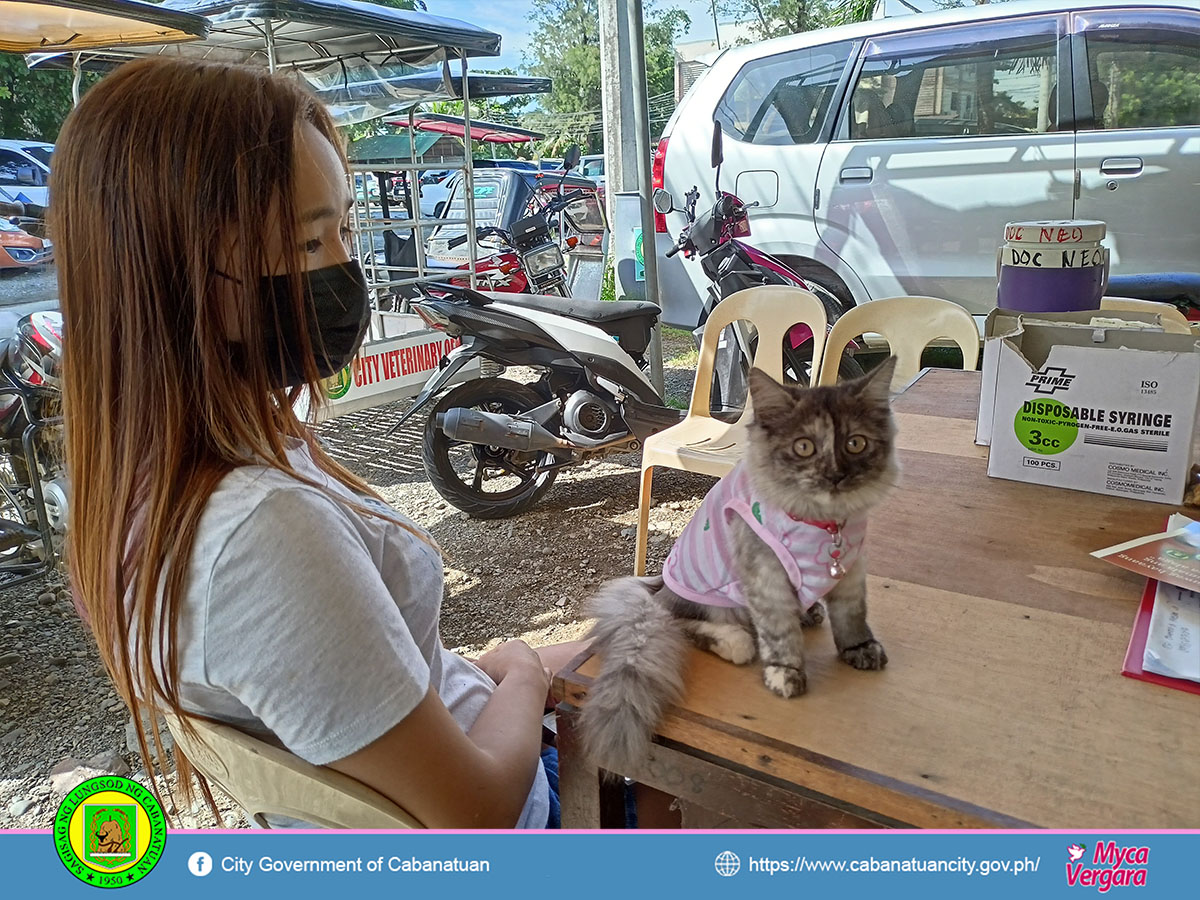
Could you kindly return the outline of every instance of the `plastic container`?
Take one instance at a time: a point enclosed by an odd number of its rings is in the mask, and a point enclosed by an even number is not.
[[[1005,242],[998,251],[997,260],[998,287],[997,307],[1032,312],[1059,312],[1098,309],[1108,283],[1109,267],[1109,250],[1101,244],[1107,230],[1104,222],[1080,220],[1010,222],[1005,228]]]

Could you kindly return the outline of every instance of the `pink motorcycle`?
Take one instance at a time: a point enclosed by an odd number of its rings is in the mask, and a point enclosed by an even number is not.
[[[704,324],[715,305],[739,290],[766,284],[792,285],[812,292],[824,303],[830,324],[840,316],[844,308],[840,300],[828,290],[803,278],[780,261],[742,241],[751,234],[748,211],[758,203],[746,203],[719,188],[720,166],[723,157],[719,126],[714,130],[713,165],[717,173],[716,202],[710,210],[697,216],[698,188],[694,186],[685,196],[683,209],[677,211],[670,193],[660,188],[654,194],[654,208],[663,215],[678,211],[685,215],[687,221],[666,257],[682,252],[687,259],[699,259],[703,271],[711,283],[696,334],[698,340]],[[728,409],[742,406],[746,392],[746,360],[753,357],[755,337],[730,325],[731,339],[724,341],[716,361],[717,382],[714,386],[714,399],[719,389],[723,407]],[[812,376],[813,335],[808,326],[800,324],[793,327],[785,340],[783,351],[787,375],[797,383],[808,384]],[[839,366],[839,378],[853,378],[865,373],[853,356],[859,345],[852,342],[846,349]]]

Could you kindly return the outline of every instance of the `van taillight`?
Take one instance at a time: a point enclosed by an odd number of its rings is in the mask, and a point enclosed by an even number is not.
[[[659,140],[654,153],[652,167],[652,191],[665,187],[665,159],[669,137],[664,136]],[[655,210],[654,215],[655,233],[667,234],[668,232],[665,215]]]

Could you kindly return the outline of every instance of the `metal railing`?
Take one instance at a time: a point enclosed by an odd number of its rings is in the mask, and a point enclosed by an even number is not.
[[[432,230],[446,226],[463,225],[469,234],[475,234],[474,179],[471,139],[470,92],[466,55],[460,52],[465,154],[461,161],[443,159],[423,161],[416,156],[415,126],[416,105],[409,110],[409,159],[405,162],[395,160],[384,163],[351,164],[350,170],[355,199],[352,215],[352,229],[377,312],[381,310],[381,295],[387,291],[395,297],[394,289],[411,285],[446,280],[452,272],[455,278],[466,277],[471,288],[477,287],[477,249],[474,241],[468,241],[466,269],[429,268],[426,258],[425,238]],[[432,170],[462,172],[466,219],[423,218],[420,209],[420,173]],[[396,233],[411,231],[410,239],[415,243],[415,276],[408,274],[396,278],[396,273],[411,273],[412,268],[388,264],[385,240],[382,248],[376,249],[376,235],[389,231]],[[404,186],[403,200],[408,214],[401,219],[387,214],[389,203],[384,198],[386,183],[377,177],[398,174]],[[369,178],[374,176],[379,183],[379,197],[371,197]],[[400,297],[399,308],[385,311],[408,312],[408,299]],[[449,61],[443,64],[446,81],[450,78]],[[361,196],[357,184],[361,178]],[[377,209],[381,215],[372,214]]]

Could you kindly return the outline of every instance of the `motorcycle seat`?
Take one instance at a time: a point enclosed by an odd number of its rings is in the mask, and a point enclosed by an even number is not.
[[[517,305],[599,325],[638,318],[657,318],[661,313],[660,307],[652,303],[640,301],[597,301],[539,295],[483,292],[494,301]]]
[[[652,328],[661,311],[656,304],[640,301],[595,301],[537,295],[489,292],[484,292],[492,301],[510,304],[566,317],[594,325],[618,340],[622,348],[636,357],[645,352],[649,344]]]

